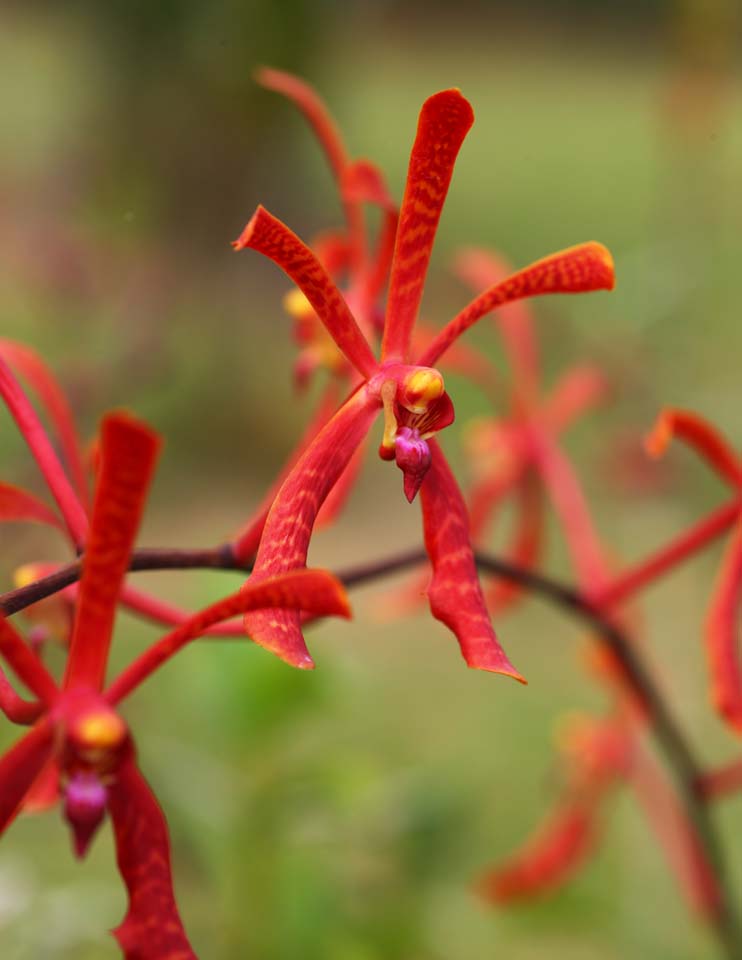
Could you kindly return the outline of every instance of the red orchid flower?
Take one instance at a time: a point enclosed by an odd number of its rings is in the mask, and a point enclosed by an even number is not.
[[[705,640],[711,680],[711,699],[722,717],[735,731],[742,732],[742,663],[739,652],[739,625],[742,606],[742,502],[740,502],[735,527],[727,547],[706,619]],[[672,439],[676,437],[694,449],[737,494],[742,493],[742,460],[723,436],[708,421],[690,411],[668,408],[661,413],[646,440],[647,452],[656,457],[661,456]]]
[[[82,858],[107,812],[115,832],[118,866],[129,893],[129,911],[115,934],[128,960],[183,960],[194,957],[179,917],[172,887],[168,834],[164,816],[137,766],[134,746],[126,723],[114,707],[184,645],[217,622],[257,606],[283,605],[317,614],[349,614],[342,588],[328,573],[306,570],[254,584],[198,613],[148,649],[104,691],[104,682],[117,603],[159,448],[159,440],[149,428],[123,415],[110,415],[102,426],[101,461],[65,675],[60,686],[7,619],[0,617],[0,655],[34,695],[35,701],[23,701],[7,683],[0,683],[0,702],[13,722],[34,725],[0,760],[0,833],[7,827],[42,778],[48,788],[49,774],[60,784],[64,815],[71,828],[75,854]]]
[[[422,107],[397,229],[380,357],[378,361],[343,296],[310,248],[266,210],[260,206],[233,247],[255,249],[274,260],[297,284],[341,350],[360,375],[361,383],[303,454],[283,484],[268,515],[251,580],[304,566],[314,522],[320,507],[345,470],[381,410],[385,425],[379,455],[395,462],[404,474],[405,494],[410,501],[421,488],[425,541],[434,572],[428,595],[433,614],[454,630],[468,665],[520,678],[497,641],[486,611],[469,540],[468,519],[462,495],[434,435],[453,421],[455,411],[435,364],[458,337],[483,316],[505,303],[545,293],[572,293],[613,287],[613,265],[607,250],[597,243],[582,244],[540,260],[484,291],[441,330],[419,357],[410,358],[410,344],[437,226],[458,151],[473,121],[472,108],[458,90],[447,90],[430,97]],[[281,612],[273,616],[246,616],[245,626],[252,638],[296,666],[313,667],[296,615]]]

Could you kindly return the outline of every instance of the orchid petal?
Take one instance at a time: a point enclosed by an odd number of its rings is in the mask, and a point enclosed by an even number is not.
[[[428,592],[431,613],[456,634],[464,658],[470,667],[504,674],[525,683],[524,679],[512,665],[498,642],[490,622],[477,573],[469,537],[469,522],[463,498],[448,464],[436,441],[431,438],[429,445],[432,458],[430,468],[421,490],[425,543],[433,568],[433,575]]]
[[[539,482],[533,473],[527,473],[521,485],[516,488],[516,525],[512,541],[504,548],[503,555],[508,562],[522,569],[533,570],[538,564],[543,549],[544,535],[544,512],[543,493]],[[491,613],[501,612],[525,593],[525,587],[521,584],[511,581],[496,579],[487,594],[488,605]]]
[[[31,521],[45,524],[64,530],[62,523],[53,511],[45,504],[34,496],[21,489],[11,485],[0,482],[0,522],[23,521]]]
[[[711,466],[722,479],[738,488],[742,483],[742,466],[735,452],[727,441],[715,427],[703,418],[689,411],[671,408],[662,411],[645,441],[645,447],[650,455],[657,458],[663,454],[672,439],[676,437],[688,445]]]
[[[53,727],[48,721],[42,720],[0,757],[0,833],[1,835],[20,809],[24,798],[49,758],[52,747]]]
[[[67,398],[51,371],[38,354],[27,345],[0,338],[0,354],[10,365],[32,388],[54,427],[58,437],[61,450],[72,477],[73,485],[85,505],[89,498],[88,481],[82,454],[82,445]]]
[[[113,932],[127,960],[198,960],[189,943],[178,912],[172,881],[169,837],[165,817],[149,786],[131,756],[125,759],[109,789],[108,807],[115,832],[118,868],[126,885],[129,898],[128,911],[122,923]]]
[[[18,725],[31,725],[38,719],[44,709],[44,704],[39,701],[27,701],[17,694],[4,672],[0,668],[0,709],[7,719]]]
[[[472,107],[457,89],[440,91],[426,100],[421,109],[416,137],[411,153],[405,190],[400,212],[392,264],[382,350],[382,360],[407,360],[411,332],[418,313],[430,257],[441,212],[448,190],[458,152],[474,120]]]
[[[10,622],[0,612],[0,653],[19,679],[47,706],[54,702],[59,692],[58,686],[42,661],[23,639]]]
[[[575,366],[566,372],[552,389],[545,405],[545,416],[555,432],[560,432],[569,426],[584,413],[605,400],[609,390],[609,385],[605,374],[595,366],[589,365]]]
[[[237,562],[246,563],[253,559],[258,547],[269,511],[280,489],[301,455],[330,419],[337,408],[337,391],[334,383],[330,383],[324,393],[316,411],[310,420],[296,446],[282,468],[278,476],[250,518],[232,542],[232,549]]]
[[[706,620],[705,629],[706,650],[709,662],[713,702],[721,715],[735,730],[742,733],[742,667],[739,654],[739,627],[742,608],[742,519],[740,519],[727,547]]]
[[[6,361],[0,352],[0,396],[6,404],[24,439],[38,465],[51,493],[58,505],[73,542],[79,546],[83,544],[87,533],[88,523],[86,512],[70,482],[42,425],[37,414]]]
[[[59,761],[53,753],[45,763],[24,797],[22,805],[22,813],[32,815],[42,813],[54,807],[59,799],[60,793],[60,768]]]
[[[249,586],[269,576],[304,567],[314,522],[324,501],[346,468],[354,452],[362,442],[378,412],[378,400],[361,387],[339,410],[304,453],[283,485],[269,513]],[[301,634],[299,613],[290,611],[275,610],[268,613],[252,613],[245,616],[245,628],[251,638],[294,666],[307,669],[314,666]]]
[[[118,677],[106,692],[106,696],[111,704],[116,704],[189,642],[201,635],[213,624],[251,610],[282,610],[303,611],[320,616],[331,615],[350,617],[350,610],[344,589],[338,580],[326,571],[301,569],[288,572],[254,582],[252,578],[236,593],[215,603],[194,615],[147,650]]]
[[[615,278],[612,258],[608,250],[600,243],[590,242],[568,248],[537,261],[495,285],[476,298],[442,329],[434,341],[416,362],[422,365],[433,366],[453,342],[482,317],[493,310],[510,302],[534,296],[561,293],[578,293],[613,288]]]
[[[160,445],[159,438],[149,427],[123,414],[111,414],[102,423],[101,465],[97,480],[90,532],[82,562],[82,573],[64,684],[65,688],[85,686],[101,689],[105,674],[118,597],[128,566]]]
[[[322,529],[331,525],[343,511],[350,496],[357,482],[365,460],[368,444],[368,436],[357,447],[345,469],[328,495],[318,513],[315,523],[315,529]]]
[[[237,251],[247,248],[256,250],[274,261],[300,288],[339,348],[349,361],[367,378],[372,375],[376,367],[376,362],[370,347],[363,335],[342,295],[312,251],[284,224],[260,205],[240,236],[232,245]]]
[[[389,192],[381,171],[373,164],[366,160],[358,160],[348,165],[343,172],[341,180],[341,193],[346,203],[370,203],[382,209],[382,221],[373,262],[364,285],[363,296],[368,303],[373,303],[382,291],[387,281],[392,260],[399,216],[398,207]]]
[[[497,311],[493,318],[503,339],[509,363],[515,375],[515,383],[524,385],[529,393],[535,394],[539,380],[539,356],[532,315],[527,304],[515,301]],[[454,259],[454,271],[461,280],[477,292],[500,283],[512,273],[510,266],[501,258],[490,251],[478,248],[465,248]]]
[[[132,587],[128,584],[124,584],[120,594],[120,603],[124,608],[149,620],[160,625],[171,626],[183,624],[193,616],[194,612],[163,601],[156,597]],[[222,637],[244,638],[244,629],[241,619],[226,622],[205,631],[209,636]]]

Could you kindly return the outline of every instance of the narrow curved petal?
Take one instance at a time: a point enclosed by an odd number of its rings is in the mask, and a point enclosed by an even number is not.
[[[379,408],[378,401],[370,396],[362,386],[340,409],[305,452],[283,485],[270,511],[259,548],[253,573],[248,582],[250,586],[267,577],[305,567],[312,530],[319,510],[369,430]],[[306,669],[313,668],[313,663],[302,637],[299,613],[291,611],[276,610],[266,613],[256,612],[245,615],[245,628],[251,638],[294,666]]]
[[[280,489],[301,455],[331,418],[338,406],[338,395],[335,383],[330,383],[323,394],[315,412],[279,474],[250,518],[243,526],[232,542],[232,549],[237,560],[243,564],[252,560],[256,553],[269,511]]]
[[[64,684],[65,688],[84,686],[101,689],[105,674],[118,597],[126,573],[160,446],[159,438],[149,427],[123,414],[111,414],[104,419],[101,431],[101,463],[97,479],[90,533],[86,547]]]
[[[74,486],[83,503],[87,505],[89,497],[88,479],[83,460],[82,445],[67,398],[50,369],[36,352],[26,345],[0,338],[0,354],[34,391],[43,409],[55,429],[63,456],[71,475]]]
[[[174,626],[182,624],[191,619],[194,612],[164,601],[143,591],[137,589],[125,583],[120,594],[120,604],[129,611],[159,625]],[[235,637],[244,638],[244,628],[241,619],[223,623],[208,630],[208,635],[218,637]]]
[[[493,318],[503,339],[508,360],[518,385],[523,385],[527,392],[535,395],[540,378],[539,353],[532,314],[526,303],[515,301],[497,311]],[[479,248],[467,248],[459,252],[454,261],[454,273],[476,293],[498,284],[512,274],[512,269],[506,261],[491,251]]]
[[[110,786],[108,807],[114,827],[118,867],[128,891],[128,911],[122,923],[113,932],[127,960],[197,960],[186,935],[178,910],[173,888],[169,838],[165,817],[155,797],[132,757],[128,757],[118,770],[114,783]]]
[[[44,704],[39,701],[28,701],[19,696],[4,673],[0,668],[0,711],[13,723],[19,725],[31,725],[36,721],[44,710]]]
[[[57,515],[45,504],[34,496],[21,489],[11,485],[0,482],[0,522],[25,521],[32,521],[55,527],[64,531],[64,527]]]
[[[506,560],[523,569],[532,570],[537,568],[543,551],[545,524],[543,491],[534,473],[529,473],[515,491],[516,505],[515,529],[511,540],[504,548],[503,555]],[[513,581],[496,579],[486,593],[488,606],[492,614],[501,613],[526,592],[524,586]]]
[[[24,640],[10,622],[0,612],[0,655],[11,668],[19,679],[46,705],[51,705],[57,697],[59,690],[54,680],[41,659]]]
[[[382,350],[382,360],[407,360],[412,329],[417,316],[439,219],[461,145],[474,120],[472,107],[457,89],[443,90],[427,99],[421,109],[416,137],[411,153],[404,196],[401,206],[392,263]]]
[[[539,295],[562,293],[580,293],[613,288],[615,280],[613,262],[609,251],[599,243],[589,242],[560,251],[534,263],[493,286],[475,299],[456,316],[438,335],[433,343],[416,362],[426,366],[433,366],[454,341],[486,314],[507,303]]]
[[[368,436],[357,447],[345,469],[328,495],[318,513],[315,523],[315,529],[321,529],[327,527],[334,523],[343,511],[356,484],[364,463],[368,446]]]
[[[672,439],[678,438],[694,449],[697,454],[708,463],[722,479],[736,487],[742,485],[742,466],[739,458],[728,442],[716,428],[705,419],[689,411],[679,409],[669,408],[662,411],[645,441],[645,447],[652,457],[661,457]]]
[[[0,353],[0,396],[7,406],[38,466],[52,495],[57,503],[73,542],[79,547],[84,543],[88,527],[87,515],[83,505],[71,484],[36,412],[7,362]]]
[[[368,379],[376,369],[376,362],[370,347],[363,335],[342,295],[313,252],[284,224],[260,205],[240,236],[233,244],[234,250],[254,249],[275,262],[299,287],[345,357]]]
[[[556,432],[560,432],[567,428],[584,413],[592,409],[607,398],[610,387],[605,374],[598,368],[592,365],[584,365],[571,368],[557,381],[545,403],[545,417]]]
[[[0,834],[2,834],[20,809],[24,798],[49,758],[52,747],[53,728],[49,722],[42,720],[0,757]]]
[[[727,723],[738,732],[742,734],[742,666],[739,649],[740,623],[742,619],[742,518],[737,524],[726,550],[705,623],[705,640],[710,672],[712,699],[716,708]]]
[[[492,903],[503,904],[551,893],[569,880],[594,851],[598,838],[597,811],[588,805],[571,803],[560,805],[547,819],[523,848],[501,864],[486,873],[477,883],[477,890],[484,899]]]
[[[431,613],[456,634],[463,657],[470,667],[504,674],[525,683],[524,679],[512,665],[499,643],[492,628],[479,581],[469,538],[469,521],[463,498],[448,464],[436,441],[430,440],[429,445],[432,457],[431,465],[421,489],[425,543],[433,568],[433,575],[428,592]]]
[[[252,578],[236,593],[215,603],[194,615],[147,650],[118,677],[106,692],[106,698],[115,705],[189,642],[200,636],[214,624],[251,610],[271,610],[267,617],[284,610],[301,611],[318,616],[335,615],[349,618],[350,610],[344,588],[336,578],[326,571],[301,569],[288,572],[254,582]]]

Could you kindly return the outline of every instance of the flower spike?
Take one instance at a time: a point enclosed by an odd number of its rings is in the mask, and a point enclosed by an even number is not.
[[[100,691],[104,679],[118,595],[126,572],[160,445],[159,439],[149,427],[123,414],[113,414],[104,419],[102,427],[101,465],[95,495],[91,528],[83,560],[83,569],[64,685],[66,689],[77,686],[88,686]]]
[[[613,261],[609,252],[602,244],[590,242],[568,248],[539,260],[490,288],[465,307],[438,335],[417,362],[423,365],[433,366],[456,339],[486,314],[507,303],[533,296],[560,293],[576,293],[613,289],[615,281]]]
[[[405,191],[400,212],[393,258],[382,348],[382,360],[407,360],[412,329],[417,316],[438,223],[449,186],[458,152],[474,120],[472,107],[457,88],[436,93],[426,100],[421,110],[416,138],[411,153]]]
[[[421,490],[425,543],[433,568],[433,577],[428,590],[431,613],[453,631],[460,644],[462,655],[470,667],[504,674],[524,683],[524,679],[512,665],[498,641],[492,628],[479,582],[469,537],[468,517],[462,495],[437,442],[432,439],[429,444],[432,461],[427,479]]]
[[[336,344],[346,357],[366,378],[375,370],[376,362],[370,347],[363,335],[340,292],[311,250],[284,224],[260,205],[240,236],[233,244],[235,250],[254,249],[271,259],[296,283],[326,327]]]
[[[672,438],[677,437],[693,448],[715,471],[721,478],[735,487],[742,485],[742,466],[739,459],[725,438],[705,419],[689,411],[672,408],[668,408],[660,413],[652,429],[645,440],[645,448],[652,457],[658,458],[663,455]]]

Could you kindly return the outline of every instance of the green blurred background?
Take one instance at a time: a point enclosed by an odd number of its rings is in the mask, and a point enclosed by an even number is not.
[[[738,0],[408,3],[316,0],[4,2],[0,29],[0,333],[37,345],[68,389],[86,436],[106,409],[124,404],[152,421],[168,440],[141,542],[150,544],[210,545],[240,526],[300,432],[314,395],[297,401],[289,381],[295,346],[279,303],[287,282],[269,262],[228,248],[259,201],[306,236],[340,221],[336,192],[316,145],[292,106],[252,83],[253,68],[264,63],[301,73],[324,93],[354,154],[379,161],[399,198],[420,102],[437,88],[458,85],[473,103],[478,120],[459,159],[434,256],[423,310],[433,323],[443,323],[467,297],[447,268],[460,245],[492,245],[518,265],[582,239],[601,239],[616,255],[619,285],[615,294],[539,302],[536,308],[548,375],[581,358],[601,362],[614,383],[613,403],[574,431],[569,440],[609,549],[627,560],[638,557],[718,501],[722,491],[690,456],[676,455],[659,491],[643,492],[644,467],[620,468],[663,402],[703,412],[741,440],[739,282],[742,253],[740,14]],[[389,624],[378,615],[386,583],[356,591],[354,624],[322,626],[309,637],[319,670],[300,674],[243,643],[198,644],[169,666],[126,707],[146,773],[170,818],[181,909],[200,957],[287,960],[478,960],[484,957],[697,958],[715,956],[709,937],[685,909],[647,826],[627,795],[612,806],[601,850],[568,887],[550,899],[505,912],[486,909],[471,892],[471,878],[519,845],[554,797],[552,725],[566,709],[602,709],[604,700],[580,669],[581,631],[537,601],[501,621],[500,636],[530,687],[465,670],[452,638],[425,614]],[[0,857],[0,941],[7,960],[114,958],[118,950],[106,934],[126,909],[108,829],[80,867],[56,812],[13,824]],[[720,553],[714,549],[648,593],[644,607],[651,658],[685,726],[710,761],[721,762],[739,749],[709,712],[699,630]],[[316,539],[311,562],[335,568],[420,543],[419,512],[401,497],[399,475],[372,458],[342,522]],[[137,581],[193,607],[236,587],[239,577],[198,574],[140,576]],[[3,529],[2,582],[20,562],[67,555],[43,530]],[[3,479],[41,489],[28,456],[5,415],[0,430]],[[155,633],[122,614],[116,640],[115,661],[122,664]],[[740,876],[741,801],[721,805],[720,822]],[[451,377],[459,424],[488,410],[482,394]],[[566,580],[571,576],[563,547],[552,535],[547,567]],[[470,338],[499,362],[499,344],[485,323]],[[457,426],[443,438],[461,478],[466,477]]]

